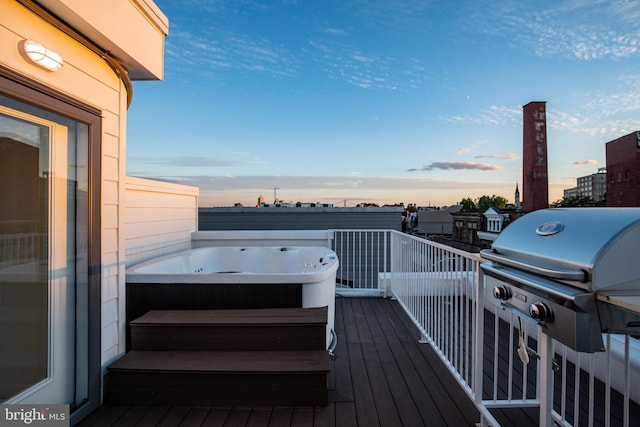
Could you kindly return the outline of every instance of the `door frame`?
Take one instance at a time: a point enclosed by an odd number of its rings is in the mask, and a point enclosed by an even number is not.
[[[88,219],[89,223],[88,235],[88,326],[88,399],[75,408],[71,408],[71,423],[75,424],[100,405],[102,390],[101,355],[101,175],[101,154],[102,112],[98,109],[58,91],[42,83],[22,75],[0,64],[0,91],[3,95],[88,125],[89,131],[88,163],[89,169]]]

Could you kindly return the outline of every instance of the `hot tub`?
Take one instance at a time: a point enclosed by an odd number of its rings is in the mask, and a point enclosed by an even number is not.
[[[204,247],[155,258],[126,269],[127,297],[127,323],[151,309],[205,309],[299,307],[328,307],[327,346],[330,346],[334,326],[336,273],[339,263],[336,253],[326,247],[279,246],[275,247]]]

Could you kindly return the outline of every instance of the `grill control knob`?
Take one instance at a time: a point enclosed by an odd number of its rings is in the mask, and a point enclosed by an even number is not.
[[[543,302],[535,302],[530,305],[529,309],[529,313],[532,318],[539,321],[548,321],[552,319],[552,312],[548,305]]]
[[[510,290],[507,286],[502,285],[498,286],[493,287],[493,297],[499,300],[507,300],[511,298],[511,294]]]

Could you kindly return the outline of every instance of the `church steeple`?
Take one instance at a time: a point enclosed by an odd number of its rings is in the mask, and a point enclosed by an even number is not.
[[[518,188],[518,184],[516,181],[516,187],[515,192],[514,203],[516,208],[519,209],[521,208],[520,195],[520,193]]]

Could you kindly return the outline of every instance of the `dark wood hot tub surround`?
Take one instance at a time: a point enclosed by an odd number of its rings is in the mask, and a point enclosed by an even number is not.
[[[126,297],[127,351],[131,349],[130,332],[130,322],[142,316],[151,310],[207,310],[240,309],[291,308],[302,308],[302,284],[197,284],[175,283],[126,283]]]
[[[131,351],[110,366],[107,382],[106,400],[109,404],[210,406],[215,405],[285,405],[326,406],[328,402],[329,355],[325,347],[326,328],[328,308],[293,308],[227,310],[152,310],[131,322]]]

